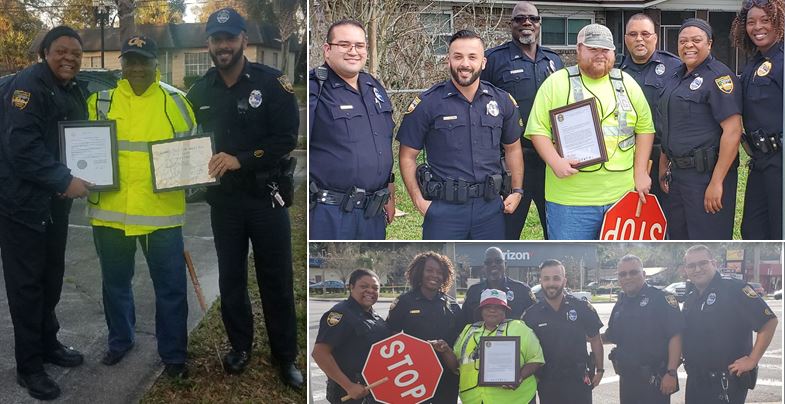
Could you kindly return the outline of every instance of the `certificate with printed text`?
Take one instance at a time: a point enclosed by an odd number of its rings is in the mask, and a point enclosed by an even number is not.
[[[480,358],[479,386],[487,386],[517,385],[520,374],[520,337],[490,336],[486,337],[481,337],[479,342]]]
[[[574,168],[580,168],[608,161],[603,134],[596,107],[594,98],[590,98],[562,107],[551,110],[550,114],[553,136],[559,155],[566,159],[579,161]]]
[[[61,162],[69,168],[72,175],[93,184],[89,189],[100,191],[115,190],[119,188],[119,182],[117,152],[117,141],[115,121],[63,121],[58,123],[60,142],[60,152]]]
[[[198,186],[219,184],[217,179],[208,175],[208,164],[215,151],[213,139],[210,134],[198,136],[179,138],[149,143],[149,150],[154,192],[162,192],[188,188]]]

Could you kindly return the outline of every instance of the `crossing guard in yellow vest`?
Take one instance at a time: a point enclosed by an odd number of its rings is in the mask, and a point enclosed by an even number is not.
[[[159,354],[165,365],[165,375],[173,377],[186,377],[187,319],[188,311],[182,229],[185,211],[185,198],[183,190],[153,193],[148,146],[151,142],[187,135],[194,128],[194,115],[189,104],[182,95],[168,90],[159,84],[160,74],[157,68],[157,46],[152,39],[141,36],[133,36],[124,42],[120,56],[123,76],[116,89],[95,93],[87,100],[90,120],[115,120],[117,128],[120,190],[94,194],[90,196],[87,210],[102,271],[105,318],[109,329],[108,349],[101,363],[110,366],[118,363],[134,345],[135,314],[131,285],[134,269],[134,258],[137,240],[147,260],[156,295],[156,333]]]

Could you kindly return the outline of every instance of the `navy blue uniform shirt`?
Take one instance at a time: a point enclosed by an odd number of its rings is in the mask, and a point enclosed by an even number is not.
[[[282,158],[296,147],[299,124],[299,113],[296,98],[287,78],[280,71],[264,65],[245,60],[243,70],[237,82],[228,88],[215,67],[208,70],[204,76],[197,80],[189,91],[187,97],[192,104],[196,119],[203,132],[210,132],[214,135],[216,153],[223,152],[236,156],[242,166],[239,170],[226,172],[222,178],[220,185],[207,187],[207,200],[212,205],[235,207],[240,201],[238,194],[253,194],[258,191],[262,197],[269,198],[268,190],[257,190],[256,175],[276,168]]]
[[[58,81],[44,61],[19,72],[3,89],[0,107],[0,190],[0,214],[41,232],[51,220],[50,206],[55,194],[65,192],[72,179],[69,168],[59,162],[60,148],[58,121],[87,120],[87,112],[84,90],[73,80],[65,85]]]
[[[517,107],[509,94],[487,82],[481,81],[473,101],[469,101],[458,91],[452,81],[448,80],[435,85],[415,99],[410,105],[397,133],[397,138],[402,144],[418,150],[425,148],[428,163],[437,177],[443,179],[462,179],[472,183],[484,182],[487,175],[497,175],[502,173],[499,151],[502,143],[511,144],[518,140],[524,131]]]
[[[568,374],[573,370],[579,370],[580,377],[583,377],[585,366],[581,369],[577,364],[585,364],[587,360],[586,338],[596,337],[603,325],[596,311],[590,303],[567,294],[557,312],[543,299],[526,310],[522,319],[536,334],[540,342],[546,362],[543,369],[543,374],[566,372]]]
[[[538,301],[537,300],[529,286],[522,282],[506,277],[505,276],[502,286],[495,289],[506,292],[507,296],[507,303],[511,309],[507,316],[508,319],[520,319],[524,311]],[[482,319],[474,317],[476,309],[479,305],[482,292],[489,288],[486,279],[468,288],[464,301],[463,308],[463,325],[473,323]]]
[[[681,157],[690,155],[693,150],[719,146],[722,130],[720,123],[731,116],[742,112],[742,92],[735,74],[720,61],[709,55],[706,60],[688,74],[684,65],[668,77],[659,100],[655,126],[662,134],[662,145],[669,157]]]
[[[372,76],[364,72],[359,72],[358,83],[359,89],[355,90],[327,66],[328,78],[320,85],[313,70],[309,73],[309,109],[310,131],[309,148],[310,160],[309,171],[311,179],[321,188],[342,192],[346,192],[354,186],[373,192],[386,187],[389,179],[393,164],[392,147],[392,137],[394,125],[392,117],[392,104],[383,86]]]
[[[692,287],[686,298],[683,310],[686,322],[686,327],[682,337],[683,343],[683,355],[687,367],[700,370],[724,370],[737,359],[749,354],[752,349],[752,330],[759,331],[762,326],[771,319],[776,317],[764,300],[745,282],[733,279],[723,279],[718,271],[702,295],[696,288]]]
[[[510,41],[502,45],[486,50],[485,54],[487,61],[485,69],[481,72],[481,79],[487,81],[511,94],[518,104],[520,116],[525,125],[528,119],[537,90],[547,77],[552,73],[564,67],[561,59],[556,53],[549,49],[541,46],[537,46],[535,60],[531,60],[514,42]]]
[[[636,64],[632,58],[628,55],[624,55],[618,64],[619,68],[633,77],[642,89],[652,112],[652,117],[656,118],[658,114],[658,102],[660,94],[667,78],[677,71],[681,64],[681,60],[675,55],[667,51],[655,50],[647,62],[643,64]],[[661,132],[655,125],[655,144],[659,144],[661,139]]]
[[[764,54],[757,52],[746,66],[741,77],[741,81],[743,88],[743,120],[745,131],[749,133],[760,130],[767,134],[782,134],[783,128],[783,42],[774,45]]]
[[[660,366],[667,366],[668,354],[668,345],[671,337],[682,332],[684,325],[684,320],[676,298],[644,283],[640,292],[635,296],[629,296],[622,292],[612,311],[608,326],[603,338],[617,345],[616,354],[616,360],[622,367],[651,366],[653,370],[658,370]]]

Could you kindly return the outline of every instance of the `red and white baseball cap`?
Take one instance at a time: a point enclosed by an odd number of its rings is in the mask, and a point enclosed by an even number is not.
[[[503,306],[506,310],[511,310],[507,303],[507,294],[501,290],[495,289],[485,289],[481,294],[481,299],[479,304],[478,309],[484,306],[493,304]]]

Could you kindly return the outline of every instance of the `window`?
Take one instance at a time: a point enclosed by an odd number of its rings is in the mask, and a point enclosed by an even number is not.
[[[97,68],[101,68],[101,56],[92,56],[85,58],[85,59],[83,63],[82,62],[82,67]]]
[[[273,52],[273,62],[272,67],[273,67],[277,68],[279,65],[279,53],[277,52]]]
[[[264,64],[264,51],[259,49],[257,51],[257,61],[255,62],[259,63]]]
[[[420,19],[422,24],[427,35],[431,36],[431,49],[434,55],[446,55],[448,52],[449,40],[452,35],[452,15],[446,12],[444,13],[420,13]]]
[[[185,77],[192,76],[202,76],[210,67],[210,60],[209,56],[207,52],[200,52],[198,53],[185,53]]]
[[[541,26],[542,44],[546,46],[560,46],[575,45],[577,42],[577,35],[581,28],[592,23],[590,18],[549,17],[543,17]]]

